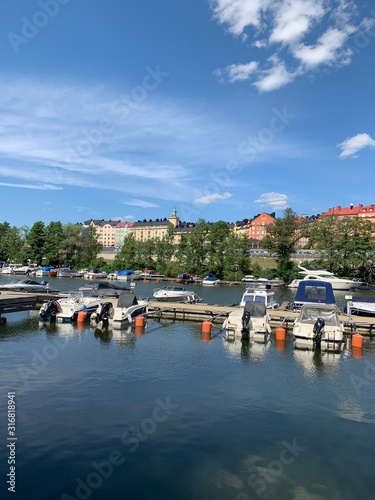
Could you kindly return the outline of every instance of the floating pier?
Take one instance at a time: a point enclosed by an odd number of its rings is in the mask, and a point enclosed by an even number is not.
[[[202,322],[207,321],[220,326],[228,316],[236,307],[234,306],[228,306],[205,304],[200,303],[190,304],[171,302],[151,301],[148,308],[148,312],[144,317],[152,319],[164,319],[188,321],[197,321]],[[1,315],[9,313],[34,310],[38,310],[45,301],[50,300],[55,300],[67,296],[67,294],[34,294],[18,292],[10,293],[1,292],[0,295],[0,321],[5,323],[6,319]],[[375,317],[353,316],[340,315],[340,319],[344,324],[346,333],[355,331],[364,335],[375,335]],[[268,310],[271,320],[271,327],[276,328],[282,325],[285,329],[291,329],[294,321],[298,314],[297,312],[287,311],[279,309]],[[106,301],[110,301],[116,304],[117,299],[109,298],[105,298]]]

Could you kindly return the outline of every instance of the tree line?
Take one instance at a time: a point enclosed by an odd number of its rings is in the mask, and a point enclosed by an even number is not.
[[[102,247],[97,241],[95,229],[91,226],[83,229],[80,224],[64,224],[55,221],[47,225],[38,220],[30,229],[12,227],[6,222],[0,224],[0,260],[17,262],[32,261],[39,265],[49,265],[56,267],[115,269],[152,269],[167,276],[174,276],[179,273],[187,273],[200,276],[212,272],[222,279],[231,281],[241,279],[244,274],[260,275],[265,274],[289,281],[298,275],[298,268],[291,257],[302,241],[307,241],[305,248],[315,248],[318,259],[305,264],[309,267],[324,268],[340,276],[354,276],[372,283],[375,273],[375,245],[371,221],[360,218],[341,218],[331,216],[316,220],[299,220],[297,214],[290,208],[286,208],[282,216],[267,226],[267,235],[260,243],[261,247],[267,249],[275,256],[272,267],[263,268],[249,256],[250,242],[245,235],[238,236],[231,232],[226,222],[220,221],[210,224],[202,219],[176,243],[173,226],[162,239],[156,238],[138,242],[131,233],[125,238],[123,246],[112,262],[96,258]]]

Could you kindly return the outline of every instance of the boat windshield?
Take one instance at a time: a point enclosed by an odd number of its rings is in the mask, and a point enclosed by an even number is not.
[[[265,303],[266,300],[265,296],[255,295],[246,295],[244,298],[245,303],[248,302],[261,302]]]
[[[319,318],[323,318],[326,324],[337,324],[337,315],[336,311],[331,309],[315,308],[308,307],[301,310],[301,314],[300,321],[305,322],[315,322]]]

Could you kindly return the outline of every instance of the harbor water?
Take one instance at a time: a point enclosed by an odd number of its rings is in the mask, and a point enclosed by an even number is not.
[[[6,324],[0,325],[0,443],[1,497],[26,500],[85,499],[115,500],[120,499],[244,500],[248,499],[315,500],[365,500],[373,498],[375,486],[373,470],[375,423],[375,341],[366,336],[362,356],[355,357],[349,348],[338,354],[295,350],[289,334],[285,344],[277,344],[274,335],[268,345],[227,341],[218,324],[213,326],[210,340],[201,337],[201,323],[149,319],[145,329],[101,330],[85,325],[39,323],[37,312],[9,314]],[[230,305],[239,303],[244,287],[186,285],[210,304]],[[50,284],[62,291],[77,290],[83,279],[49,278]],[[10,440],[8,430],[8,393],[15,393],[15,434]],[[10,443],[14,443],[15,465],[15,493],[8,491]],[[167,284],[137,282],[135,294],[140,297],[151,297],[154,288]],[[278,301],[293,299],[295,291],[285,288],[276,291]],[[345,296],[342,292],[336,299],[343,305]]]

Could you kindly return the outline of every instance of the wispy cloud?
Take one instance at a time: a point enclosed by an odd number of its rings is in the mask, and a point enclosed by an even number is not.
[[[269,206],[273,210],[285,209],[288,205],[288,195],[272,192],[264,193],[254,202],[259,204],[262,206]]]
[[[128,200],[121,202],[126,205],[136,206],[144,208],[157,208],[158,206],[157,204],[153,203],[138,199],[128,199]]]
[[[227,192],[222,194],[218,193],[209,194],[205,196],[201,196],[200,198],[197,198],[193,201],[198,205],[208,205],[212,203],[216,203],[218,201],[222,200],[226,200],[231,197],[234,196],[230,193],[227,193]]]
[[[201,197],[204,205],[216,201],[196,194],[197,185],[206,193],[215,173],[212,166],[219,171],[224,170],[227,164],[235,160],[241,165],[249,164],[249,160],[238,152],[238,144],[244,137],[243,127],[227,119],[218,120],[217,115],[196,104],[149,98],[126,111],[120,106],[122,93],[104,85],[94,84],[90,87],[69,83],[48,82],[32,79],[18,79],[0,76],[0,107],[2,114],[0,125],[0,174],[1,186],[45,190],[60,190],[72,187],[118,193],[117,202],[144,208],[158,208],[163,201],[194,203],[194,198]],[[262,157],[280,155],[273,144],[266,144],[253,161],[262,161]],[[247,124],[249,132],[259,130],[263,125],[255,112]],[[225,199],[229,194],[223,194],[217,199]],[[212,174],[208,180],[207,171]]]
[[[373,23],[367,19],[357,20],[357,8],[351,0],[253,0],[211,0],[211,6],[217,23],[226,25],[231,33],[236,36],[242,35],[246,42],[251,33],[253,41],[250,47],[256,47],[260,52],[264,50],[264,57],[257,57],[257,61],[244,61],[228,65],[224,70],[215,71],[222,76],[226,73],[229,82],[249,80],[262,92],[268,92],[282,87],[292,82],[295,78],[324,65],[345,65],[350,63],[354,52],[346,47],[349,37],[359,30],[365,32],[371,29]],[[269,61],[273,63],[269,68]]]
[[[352,156],[356,158],[356,153],[363,149],[368,147],[375,149],[375,141],[369,134],[365,133],[361,133],[354,136],[348,138],[337,146],[343,149],[339,156],[340,159],[344,159]]]

